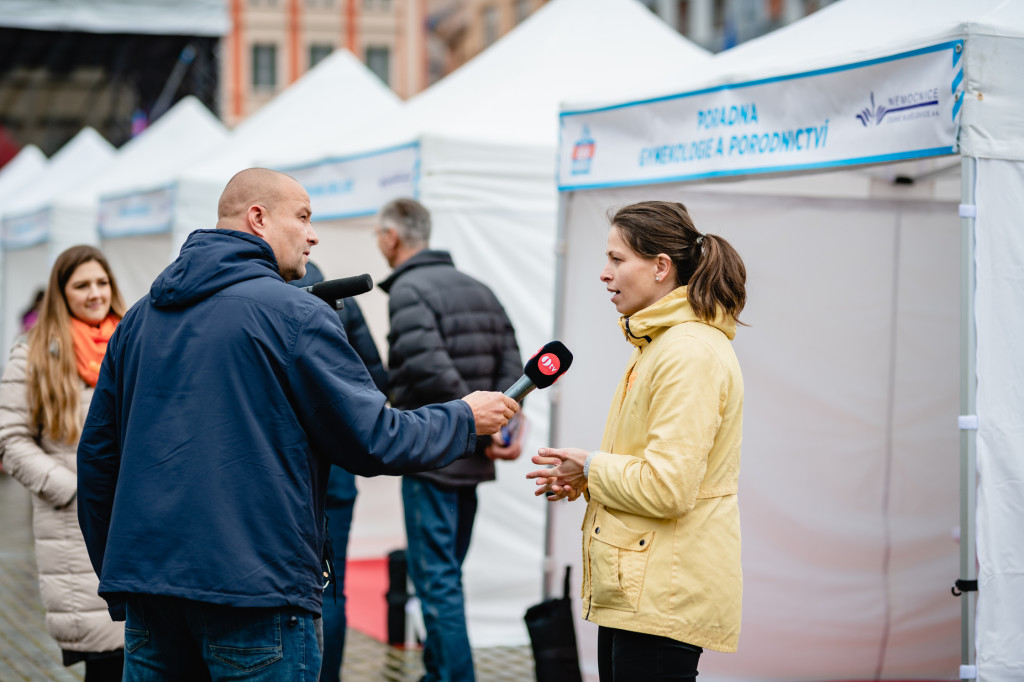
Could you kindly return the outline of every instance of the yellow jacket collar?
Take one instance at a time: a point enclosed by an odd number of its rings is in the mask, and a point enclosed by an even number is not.
[[[631,316],[620,317],[619,323],[627,340],[638,347],[642,347],[650,343],[668,328],[684,322],[704,322],[696,316],[691,307],[687,295],[687,286],[677,288],[652,305],[635,313]],[[731,341],[735,336],[736,324],[735,319],[718,309],[714,320],[707,324],[721,330]]]

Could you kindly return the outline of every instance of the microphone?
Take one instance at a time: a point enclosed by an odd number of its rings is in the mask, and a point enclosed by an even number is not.
[[[300,288],[305,291],[311,293],[331,305],[334,309],[339,310],[343,308],[343,299],[369,292],[373,287],[373,283],[369,274],[361,274],[363,275],[342,278],[320,282],[310,286]]]
[[[546,388],[550,386],[562,375],[567,371],[573,361],[573,355],[564,344],[556,340],[546,344],[525,364],[522,376],[503,394],[519,402],[528,394],[536,388]]]

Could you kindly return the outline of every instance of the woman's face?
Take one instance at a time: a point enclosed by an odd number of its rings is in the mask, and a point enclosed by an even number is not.
[[[640,256],[622,239],[619,229],[614,225],[609,232],[607,243],[607,263],[601,273],[600,278],[612,295],[611,300],[620,314],[630,316],[656,302],[663,296],[665,287],[654,278],[658,275],[658,261]]]
[[[109,277],[103,267],[97,261],[88,261],[80,265],[74,270],[65,287],[64,292],[70,314],[81,321],[97,326],[109,315],[111,300],[111,286]]]

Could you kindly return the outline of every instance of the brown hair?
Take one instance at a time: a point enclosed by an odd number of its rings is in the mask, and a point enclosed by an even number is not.
[[[646,201],[620,208],[611,218],[611,222],[629,246],[640,256],[652,259],[663,253],[675,264],[678,286],[688,286],[687,294],[691,307],[699,319],[709,322],[715,319],[718,308],[738,321],[738,317],[745,304],[745,267],[738,253],[724,238],[711,234],[701,234],[694,225],[684,205],[676,202]]]
[[[27,384],[27,396],[30,416],[34,423],[40,425],[43,434],[53,439],[73,443],[78,437],[81,428],[79,406],[81,380],[78,374],[70,326],[70,315],[64,290],[75,270],[84,263],[95,261],[103,268],[109,278],[111,289],[111,311],[120,318],[125,312],[125,304],[107,260],[97,248],[85,244],[68,248],[58,256],[51,272],[36,324],[29,333]]]

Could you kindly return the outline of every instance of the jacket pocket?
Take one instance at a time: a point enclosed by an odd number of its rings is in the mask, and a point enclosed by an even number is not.
[[[655,535],[655,531],[638,531],[630,528],[603,508],[598,508],[591,533],[590,556],[592,583],[592,601],[594,606],[626,611],[635,612],[643,586],[650,548]]]

